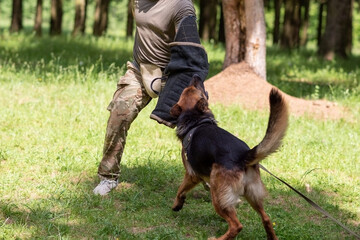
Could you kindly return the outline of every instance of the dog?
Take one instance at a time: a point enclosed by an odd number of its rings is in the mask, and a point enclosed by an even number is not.
[[[237,217],[235,208],[239,201],[239,197],[243,196],[261,217],[268,239],[277,239],[270,219],[264,210],[263,200],[267,193],[260,177],[259,162],[278,149],[286,132],[288,124],[288,111],[286,101],[276,88],[272,89],[269,96],[270,108],[270,115],[266,133],[262,141],[251,150],[246,143],[218,126],[213,114],[208,106],[208,99],[203,82],[195,75],[189,86],[184,89],[178,101],[171,109],[170,113],[177,118],[177,124],[176,135],[182,143],[182,159],[186,172],[182,183],[179,188],[171,210],[177,211],[181,210],[184,204],[187,193],[199,183],[206,183],[210,188],[212,203],[218,215],[225,219],[228,224],[228,231],[218,239],[224,240],[234,239],[243,228]]]

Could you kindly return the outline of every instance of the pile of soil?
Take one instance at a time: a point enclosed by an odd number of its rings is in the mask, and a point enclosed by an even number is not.
[[[209,99],[210,103],[219,103],[224,105],[237,104],[249,110],[254,110],[269,109],[269,95],[270,91],[274,86],[270,84],[256,74],[246,62],[240,62],[242,63],[232,65],[213,77],[205,81],[205,86],[209,94]],[[307,115],[319,119],[339,119],[345,117],[345,109],[333,102],[322,100],[306,100],[294,97],[282,92],[285,98],[288,103],[290,114],[298,116]]]

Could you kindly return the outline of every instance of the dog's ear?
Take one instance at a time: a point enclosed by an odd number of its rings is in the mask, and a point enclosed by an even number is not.
[[[207,111],[208,109],[208,101],[204,98],[202,98],[196,103],[195,108],[196,109],[201,112],[203,113]]]
[[[176,104],[171,108],[170,113],[171,115],[175,117],[179,117],[182,111],[181,107],[177,104]]]

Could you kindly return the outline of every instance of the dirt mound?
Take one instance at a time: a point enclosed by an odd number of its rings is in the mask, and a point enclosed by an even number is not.
[[[268,99],[270,90],[274,86],[265,81],[254,73],[252,69],[244,62],[232,65],[213,77],[204,82],[210,97],[210,103],[220,103],[224,105],[237,104],[251,110],[256,109],[268,109],[269,107]],[[288,102],[290,113],[297,116],[306,115],[320,119],[339,119],[344,117],[345,109],[337,105],[336,103],[323,100],[312,101],[293,97],[282,92]]]

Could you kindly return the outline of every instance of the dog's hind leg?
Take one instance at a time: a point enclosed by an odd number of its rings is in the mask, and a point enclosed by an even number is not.
[[[225,219],[228,224],[228,229],[226,233],[217,240],[227,240],[234,239],[242,229],[243,227],[237,217],[235,207],[239,200],[239,195],[241,187],[239,185],[241,177],[242,176],[232,171],[226,171],[221,167],[214,165],[211,172],[210,181],[210,188],[213,206],[214,206],[215,210],[221,217]]]
[[[278,239],[273,228],[272,223],[269,217],[264,210],[262,200],[255,200],[249,197],[246,197],[247,200],[256,212],[261,216],[263,225],[267,234],[267,239],[270,240],[276,240]]]
[[[186,172],[183,181],[178,190],[176,198],[172,207],[173,212],[174,211],[178,211],[181,210],[185,201],[186,196],[187,192],[188,192],[192,189],[199,183],[202,181],[199,177],[190,175]]]
[[[222,236],[216,239],[221,240],[230,240],[235,238],[242,229],[243,227],[241,223],[239,221],[237,217],[236,211],[234,206],[230,206],[226,207],[222,206],[221,201],[219,197],[219,193],[218,189],[211,187],[212,202],[216,212],[223,218],[225,219],[228,224],[228,229],[226,233]]]

